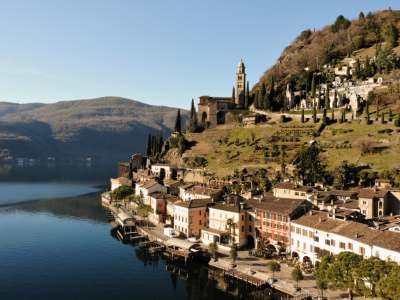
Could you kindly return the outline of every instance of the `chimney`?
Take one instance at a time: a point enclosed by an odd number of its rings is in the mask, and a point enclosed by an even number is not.
[[[319,223],[323,222],[322,221],[322,217],[319,218]]]
[[[356,233],[355,236],[356,240],[358,237],[358,233]]]
[[[313,214],[313,211],[311,209],[310,211],[310,216],[314,215]]]
[[[259,200],[259,203],[263,202],[262,201],[261,197]]]
[[[393,217],[393,212],[392,213],[391,211],[390,216]]]
[[[332,198],[331,200],[331,206],[335,205],[334,204],[334,200]]]

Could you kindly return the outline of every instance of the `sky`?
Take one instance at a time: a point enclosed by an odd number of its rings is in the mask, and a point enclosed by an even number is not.
[[[253,86],[268,68],[275,64],[282,51],[305,29],[321,29],[324,25],[332,24],[340,13],[350,19],[358,17],[359,13],[387,9],[400,9],[400,1],[373,0],[331,1],[308,1],[288,0],[274,1],[170,0],[123,1],[119,0],[74,0],[24,1],[15,0],[0,2],[0,101],[20,103],[52,103],[68,100],[88,99],[105,96],[118,96],[154,105],[162,105],[189,109],[191,100],[204,95],[217,96],[231,96],[238,64],[242,58],[246,68],[247,79]]]

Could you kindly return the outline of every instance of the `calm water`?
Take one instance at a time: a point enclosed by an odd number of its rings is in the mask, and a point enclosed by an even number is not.
[[[189,299],[281,299],[278,295],[263,297],[249,287],[222,279],[203,263],[189,261],[186,266],[183,261],[173,261],[163,256],[152,256],[133,245],[122,244],[114,236],[114,231],[107,221],[105,211],[100,205],[100,193],[110,186],[109,179],[117,175],[117,164],[105,165],[100,163],[84,164],[52,164],[43,163],[36,165],[0,165],[0,299]]]

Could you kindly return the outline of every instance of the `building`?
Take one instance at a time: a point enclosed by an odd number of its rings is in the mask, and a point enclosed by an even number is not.
[[[232,97],[218,97],[202,96],[198,98],[198,123],[204,127],[208,121],[211,125],[225,124],[225,117],[228,112],[229,105],[232,101]],[[242,59],[239,64],[237,69],[236,80],[236,87],[235,104],[243,107],[245,99],[245,86],[246,80],[245,67]]]
[[[388,191],[380,190],[375,189],[377,188],[366,188],[361,190],[358,195],[359,205],[360,210],[361,208],[361,213],[365,215],[368,219],[372,218],[381,217],[387,215],[387,197]]]
[[[257,124],[258,120],[258,115],[256,114],[253,114],[249,115],[244,115],[242,116],[243,120],[242,118],[242,123],[249,125],[250,124]]]
[[[167,193],[167,188],[156,181],[154,180],[148,180],[150,181],[145,181],[139,182],[135,184],[136,186],[135,194],[141,197],[142,198],[144,203],[148,205],[150,204],[150,200],[148,196],[148,195],[152,193],[157,192]]]
[[[335,190],[330,191],[313,191],[308,199],[321,210],[330,210],[333,204],[345,208],[349,208],[351,207],[346,207],[346,203],[350,203],[353,208],[355,203],[358,209],[357,192],[349,191]]]
[[[138,169],[146,169],[150,164],[150,159],[146,156],[141,155],[143,154],[135,154],[131,156],[130,162],[124,163],[119,163],[118,172],[118,177],[122,177],[125,174],[129,174],[133,172],[137,172]]]
[[[279,254],[282,251],[286,251],[290,252],[290,223],[292,218],[308,211],[316,208],[313,204],[306,200],[302,199],[294,199],[270,197],[267,196],[262,199],[253,205],[256,215],[256,224],[257,236],[259,240],[269,241]]]
[[[343,251],[350,251],[362,255],[366,258],[372,256],[374,252],[371,246],[372,242],[381,232],[371,228],[366,224],[356,222],[360,216],[358,212],[347,210],[337,210],[334,212],[311,211],[292,221],[291,224],[291,253],[292,257],[299,257],[302,262],[310,261],[318,267],[321,260],[326,255],[337,254]]]
[[[111,178],[110,180],[111,184],[111,191],[113,191],[117,188],[121,186],[127,186],[132,187],[132,181],[124,177],[119,177],[115,179]]]
[[[164,186],[168,188],[167,193],[178,196],[180,194],[180,190],[179,187],[187,185],[185,183],[175,180],[164,180]]]
[[[392,187],[392,181],[389,179],[375,179],[375,188],[378,189],[383,189]]]
[[[248,241],[248,233],[254,232],[254,227],[251,225],[247,225],[247,220],[251,222],[253,220],[251,216],[247,215],[247,208],[244,207],[244,204],[230,204],[216,203],[209,207],[209,226],[202,229],[202,241],[207,244],[215,242],[219,243],[220,246],[230,248],[229,243],[236,243],[240,246],[244,246],[250,242],[254,244],[254,241]],[[235,229],[232,230],[230,239],[227,230],[230,225],[227,225],[229,220],[232,220],[235,224]],[[252,233],[249,237],[253,239]]]
[[[198,237],[200,236],[200,231],[203,227],[208,225],[207,210],[208,205],[212,202],[210,199],[193,199],[195,200],[181,201],[176,202],[173,204],[174,208],[174,226],[175,230],[181,232],[184,236],[189,237],[193,236]]]
[[[176,165],[162,164],[155,164],[151,166],[151,170],[154,176],[159,176],[161,169],[164,169],[165,171],[165,177],[163,178],[169,179],[171,174],[172,169],[176,169]]]
[[[193,199],[210,199],[214,202],[219,200],[222,193],[222,189],[216,189],[199,186],[194,186],[192,187],[187,189],[183,192],[182,199],[185,201]]]
[[[240,106],[244,107],[245,99],[246,78],[245,70],[245,66],[242,60],[242,58],[237,68],[236,81],[236,94],[235,101],[236,105],[240,105]]]
[[[276,197],[286,198],[297,199],[308,199],[307,194],[314,190],[314,188],[309,186],[299,186],[298,184],[294,183],[278,183],[273,186],[273,195]]]

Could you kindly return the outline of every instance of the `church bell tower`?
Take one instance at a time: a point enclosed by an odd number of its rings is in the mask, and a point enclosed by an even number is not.
[[[242,60],[242,58],[238,66],[238,70],[236,76],[236,94],[235,103],[238,105],[244,106],[245,98],[245,87],[246,81],[245,66]]]

